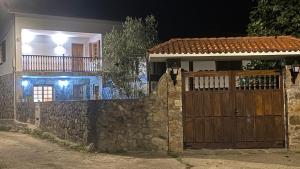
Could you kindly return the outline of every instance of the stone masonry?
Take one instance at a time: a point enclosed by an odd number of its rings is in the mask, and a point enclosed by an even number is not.
[[[299,75],[295,82],[295,84],[292,83],[292,78],[290,68],[291,70],[291,66],[286,66],[285,77],[285,83],[287,100],[286,101],[287,108],[288,122],[288,126],[289,148],[292,149],[299,149],[300,147],[300,80]]]
[[[31,102],[17,102],[16,107],[17,107],[16,110],[16,120],[20,121],[21,122],[26,123],[35,124],[35,103]]]
[[[88,125],[88,121],[87,102],[46,102],[44,103],[36,103],[40,105],[40,123],[39,127],[44,130],[50,132],[54,134],[60,138],[83,144],[87,144],[87,139],[88,133],[87,129],[89,124]]]
[[[161,78],[158,84],[157,91],[148,97],[140,100],[131,100],[102,101],[98,104],[97,117],[97,138],[98,136],[96,147],[101,151],[111,152],[126,151],[159,151],[164,152],[179,153],[183,151],[183,139],[182,116],[181,81],[181,75],[179,72],[175,86],[169,74],[164,74]]]
[[[93,143],[98,150],[104,152],[144,151],[167,152],[177,153],[182,152],[183,148],[181,88],[181,73],[177,77],[176,86],[167,72],[161,78],[158,85],[157,91],[149,96],[139,100],[116,100],[65,102],[55,102],[37,103],[39,107],[40,120],[39,127],[46,131],[53,133],[60,138],[87,145]],[[35,106],[25,102],[23,103],[18,103],[18,120],[29,123],[34,123]]]
[[[148,98],[144,100],[126,100],[104,101],[99,104],[97,112],[97,142],[96,146],[100,151],[109,152],[138,151],[168,151],[167,139],[168,141],[167,126],[167,115],[165,110],[160,109],[165,106],[163,102],[150,101],[152,98]],[[145,104],[147,101],[149,105]]]
[[[8,74],[6,75],[0,76],[0,119],[13,119],[14,117],[14,81],[13,74]]]
[[[183,135],[182,112],[182,92],[181,71],[179,71],[175,84],[168,73],[164,74],[161,78],[158,84],[157,91],[149,96],[139,100],[118,100],[96,101],[66,102],[56,102],[40,103],[40,127],[45,130],[51,132],[61,138],[88,145],[92,142],[99,151],[108,152],[137,151],[158,151],[175,153],[179,153],[183,151]],[[284,72],[285,92],[286,96],[285,105],[287,113],[288,141],[290,149],[300,149],[300,80],[299,76],[293,84],[290,70],[292,66],[287,66]],[[11,76],[1,77],[0,83],[7,88],[4,92],[0,92],[0,97],[5,98],[5,102],[0,103],[2,107],[7,110],[12,110],[4,112],[13,112],[12,103],[12,93],[9,87],[9,80]],[[17,112],[20,113],[19,110],[24,110],[23,114],[16,117],[21,121],[32,123],[33,116],[33,107],[27,104],[19,107]],[[3,114],[4,110],[0,110],[1,118],[11,118],[14,114]]]

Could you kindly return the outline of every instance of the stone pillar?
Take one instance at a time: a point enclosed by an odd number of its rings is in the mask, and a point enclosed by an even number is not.
[[[168,123],[169,133],[168,131],[169,137],[169,152],[172,153],[181,153],[183,150],[183,133],[182,112],[182,87],[181,74],[181,70],[179,70],[176,79],[176,83],[173,82],[170,75],[168,77],[168,95],[167,99],[168,109]]]
[[[291,72],[290,73],[291,66],[286,66],[285,73],[285,81],[284,79],[285,84],[286,90],[285,90],[287,98],[286,103],[287,109],[288,131],[288,136],[289,148],[292,149],[300,149],[300,81],[299,77],[295,79],[295,83],[296,84],[292,83],[292,79]]]

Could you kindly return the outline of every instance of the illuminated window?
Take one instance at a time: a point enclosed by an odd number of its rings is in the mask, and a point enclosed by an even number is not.
[[[34,86],[34,102],[48,102],[53,101],[53,87],[51,86]]]

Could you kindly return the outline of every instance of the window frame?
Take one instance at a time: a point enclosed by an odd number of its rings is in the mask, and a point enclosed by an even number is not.
[[[37,103],[40,102],[50,102],[54,101],[54,89],[53,85],[36,85],[34,86],[33,87],[33,102]],[[36,90],[34,89],[39,87],[41,87],[41,90],[40,90]],[[47,94],[50,92],[49,88],[51,88],[51,96],[50,98],[50,94]],[[39,91],[42,93],[40,94],[39,95]],[[37,91],[38,93],[36,94],[35,92]],[[47,88],[47,90],[44,89]],[[37,95],[37,99],[36,97]],[[40,100],[42,101],[39,101]]]

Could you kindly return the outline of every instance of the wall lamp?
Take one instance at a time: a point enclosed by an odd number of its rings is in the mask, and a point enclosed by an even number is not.
[[[170,74],[171,72],[171,77],[175,86],[176,83],[176,78],[178,74],[178,72],[181,66],[180,65],[180,60],[176,59],[171,59],[167,60],[167,69],[168,67],[171,71]]]
[[[61,88],[67,87],[69,85],[69,81],[65,80],[59,80],[58,83]]]
[[[300,71],[300,66],[295,60],[294,64],[293,64],[291,69],[290,70],[292,78],[291,79],[294,85],[295,83],[295,82]]]
[[[21,83],[21,85],[25,88],[29,85],[29,81],[25,80],[24,79]]]

